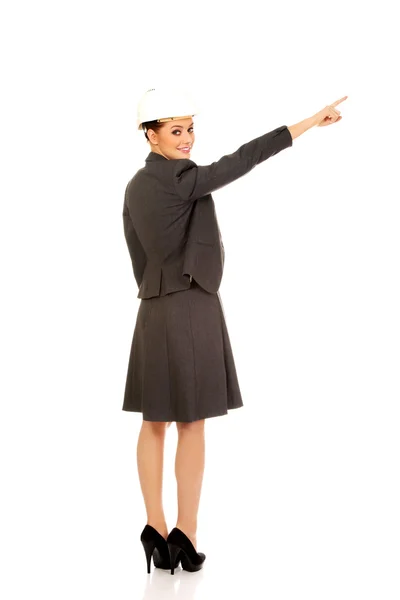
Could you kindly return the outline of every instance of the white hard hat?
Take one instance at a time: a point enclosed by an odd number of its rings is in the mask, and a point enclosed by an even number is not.
[[[161,88],[154,88],[145,92],[139,102],[137,112],[137,125],[139,130],[143,130],[142,123],[150,121],[158,121],[179,119],[193,116],[199,112],[197,106],[194,102],[189,92],[185,90]]]

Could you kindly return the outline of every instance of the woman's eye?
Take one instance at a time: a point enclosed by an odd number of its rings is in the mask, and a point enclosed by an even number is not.
[[[172,133],[174,134],[178,132],[180,133],[180,130],[174,130]],[[193,128],[192,126],[189,130],[189,132],[193,132]]]

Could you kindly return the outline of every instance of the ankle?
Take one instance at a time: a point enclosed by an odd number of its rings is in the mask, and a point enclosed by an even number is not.
[[[197,526],[192,524],[192,525],[187,524],[183,522],[182,522],[177,521],[176,527],[182,531],[190,540],[195,548],[196,550],[197,546]]]
[[[168,535],[168,530],[166,522],[162,520],[154,519],[147,519],[147,524],[151,526],[155,529],[166,539]]]

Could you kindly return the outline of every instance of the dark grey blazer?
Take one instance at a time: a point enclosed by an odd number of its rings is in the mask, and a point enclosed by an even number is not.
[[[158,153],[150,152],[145,160],[145,166],[137,171],[126,187],[123,209],[124,231],[132,263],[134,275],[139,289],[138,298],[150,298],[189,288],[192,277],[208,292],[214,293],[218,291],[222,277],[224,264],[224,248],[216,216],[214,203],[211,193],[244,175],[257,165],[286,148],[292,146],[293,141],[287,126],[281,126],[242,145],[234,152],[209,165],[199,166],[190,159],[167,159]]]

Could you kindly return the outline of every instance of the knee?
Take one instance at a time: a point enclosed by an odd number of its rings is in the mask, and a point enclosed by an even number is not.
[[[170,424],[171,423],[165,422],[159,422],[147,421],[143,420],[142,427],[145,430],[152,434],[152,435],[161,437],[164,436],[166,431]]]
[[[179,434],[193,433],[194,434],[202,434],[204,431],[205,420],[204,419],[191,422],[176,422],[177,429]]]

